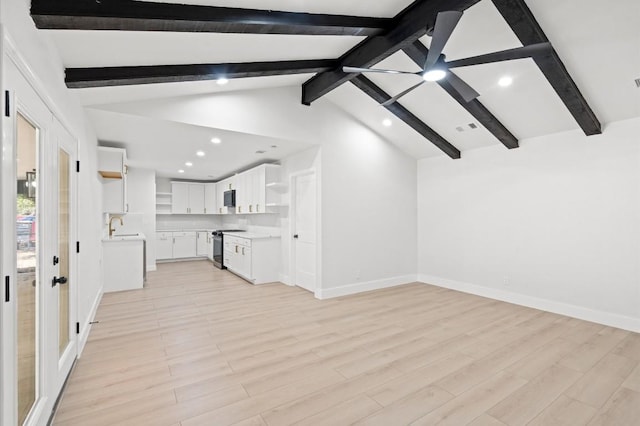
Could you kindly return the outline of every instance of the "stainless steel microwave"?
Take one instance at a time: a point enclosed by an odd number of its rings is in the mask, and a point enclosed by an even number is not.
[[[224,192],[224,206],[227,207],[235,207],[236,205],[236,191],[234,190],[229,190]]]

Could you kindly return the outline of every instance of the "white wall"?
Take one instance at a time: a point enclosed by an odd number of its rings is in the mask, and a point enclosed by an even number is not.
[[[321,297],[341,294],[324,290],[347,286],[354,290],[415,281],[416,259],[416,160],[409,157],[368,129],[345,120],[344,125],[335,128],[336,137],[322,145],[322,186],[321,190],[322,210],[322,288],[324,293]]]
[[[123,216],[123,221],[126,227],[131,219],[135,217],[136,226],[140,229],[133,229],[128,228],[130,233],[139,232],[146,234],[146,254],[147,270],[155,270],[156,254],[156,245],[155,234],[156,230],[155,181],[155,171],[151,170],[136,168],[128,168],[127,179],[127,200],[129,204],[129,214]]]
[[[602,135],[587,138],[579,130],[522,141],[520,149],[508,150],[499,147],[464,152],[461,160],[427,159],[418,162],[418,266],[422,281],[463,290],[629,329],[640,330],[640,144],[640,119],[609,124]]]

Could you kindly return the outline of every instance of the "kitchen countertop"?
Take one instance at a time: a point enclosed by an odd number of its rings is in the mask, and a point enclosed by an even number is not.
[[[157,229],[156,232],[211,232],[215,230],[216,229],[209,229],[197,228],[193,229],[187,228],[183,228],[185,229]]]
[[[114,235],[111,237],[106,237],[101,240],[104,242],[111,242],[134,241],[143,241],[147,239],[143,233],[138,233],[136,234],[128,234]]]
[[[265,234],[252,232],[224,232],[224,235],[228,235],[247,239],[261,239],[276,238],[280,238],[280,236],[278,235]]]

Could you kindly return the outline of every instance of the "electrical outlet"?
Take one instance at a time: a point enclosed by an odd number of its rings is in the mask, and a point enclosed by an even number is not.
[[[355,274],[356,281],[359,281],[361,277],[361,271],[356,269]]]
[[[504,287],[509,287],[510,285],[510,277],[507,275],[506,274],[503,278],[503,283]]]

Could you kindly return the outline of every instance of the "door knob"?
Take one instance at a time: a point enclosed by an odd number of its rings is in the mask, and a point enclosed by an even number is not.
[[[293,237],[294,239],[298,239],[299,237],[299,235],[298,234],[294,234]]]
[[[56,277],[54,276],[52,280],[52,287],[55,287],[57,283],[58,284],[66,284],[67,282],[67,278],[62,276],[60,277]]]

